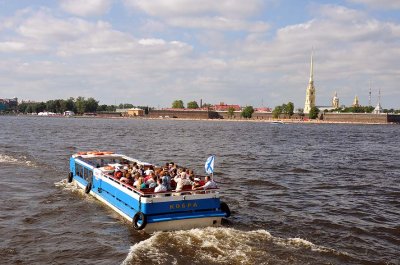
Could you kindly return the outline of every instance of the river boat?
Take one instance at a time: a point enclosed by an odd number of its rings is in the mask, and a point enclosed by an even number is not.
[[[279,121],[272,121],[271,123],[275,125],[279,125],[286,124],[282,121],[278,120]]]
[[[127,183],[122,182],[113,174],[116,169],[122,166],[136,163],[137,165],[141,166],[145,169],[156,166],[124,155],[108,152],[80,152],[71,156],[70,161],[70,171],[68,177],[68,182],[73,182],[80,188],[84,189],[85,193],[93,196],[104,203],[133,224],[133,228],[137,230],[143,230],[147,232],[188,229],[211,226],[220,226],[223,218],[230,216],[230,211],[228,205],[220,200],[219,188],[192,190],[191,186],[184,186],[181,191],[172,190],[163,192],[154,192],[154,188],[150,189],[139,189]]]

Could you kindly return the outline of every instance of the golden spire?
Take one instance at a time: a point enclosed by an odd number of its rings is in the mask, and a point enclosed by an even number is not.
[[[313,83],[313,56],[314,50],[312,50],[311,56],[310,71],[310,76],[309,83]]]

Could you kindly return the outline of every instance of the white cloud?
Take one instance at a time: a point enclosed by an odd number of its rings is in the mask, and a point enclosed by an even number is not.
[[[18,42],[8,41],[6,42],[0,42],[0,52],[9,52],[22,51],[26,49],[25,44],[21,42]]]
[[[376,9],[384,9],[382,10],[388,9],[386,10],[395,9],[400,9],[400,1],[396,0],[378,0],[380,1],[374,0],[347,0],[354,3],[358,3],[363,4]]]
[[[227,0],[216,1],[212,0],[197,1],[187,0],[125,0],[125,3],[129,6],[142,11],[149,15],[162,20],[170,26],[183,28],[206,29],[229,31],[242,31],[259,32],[266,31],[270,28],[267,23],[260,21],[248,21],[245,18],[259,13],[265,2],[258,0],[241,1]]]
[[[178,27],[189,28],[206,29],[210,29],[224,31],[240,31],[259,32],[263,32],[269,30],[269,24],[262,22],[249,22],[242,20],[232,19],[221,17],[185,17],[177,17],[173,18],[167,19],[167,23],[172,26]]]
[[[65,11],[72,14],[80,16],[96,16],[101,15],[107,12],[110,8],[113,1],[114,0],[60,0],[60,7]]]
[[[226,17],[247,17],[255,14],[259,12],[265,1],[257,0],[238,1],[234,0],[221,0],[217,1],[213,0],[204,0],[200,1],[186,0],[125,0],[125,3],[129,6],[133,7],[153,16],[162,17],[189,16],[218,15]]]

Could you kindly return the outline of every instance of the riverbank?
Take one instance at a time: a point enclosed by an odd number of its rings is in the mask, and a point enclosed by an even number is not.
[[[296,119],[210,119],[188,118],[182,118],[148,117],[144,116],[138,117],[130,117],[122,116],[118,117],[114,116],[96,116],[92,115],[88,116],[83,115],[69,116],[56,115],[54,116],[43,116],[20,114],[7,114],[6,116],[20,116],[29,117],[52,118],[64,118],[93,119],[91,118],[100,119],[121,119],[144,120],[160,120],[169,121],[173,120],[180,121],[194,121],[217,122],[239,122],[262,123],[268,123],[273,124],[278,126],[290,124],[344,124],[367,125],[391,125],[395,124],[397,125],[400,123],[392,122],[376,122],[354,121],[335,121],[315,119],[302,120]]]

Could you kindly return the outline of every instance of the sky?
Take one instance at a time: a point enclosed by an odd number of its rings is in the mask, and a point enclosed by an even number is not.
[[[103,104],[129,103],[142,106],[169,107],[175,99],[215,104],[220,103],[272,107],[292,101],[296,108],[304,108],[305,94],[309,79],[311,54],[314,50],[314,83],[316,90],[316,105],[329,106],[336,91],[342,105],[350,106],[357,95],[361,105],[368,106],[370,86],[372,91],[371,106],[378,103],[378,91],[381,90],[381,104],[383,108],[400,108],[400,0],[345,0],[341,1],[275,0],[102,0],[0,0],[0,98],[17,97],[21,100],[43,101],[73,97],[93,97]]]

